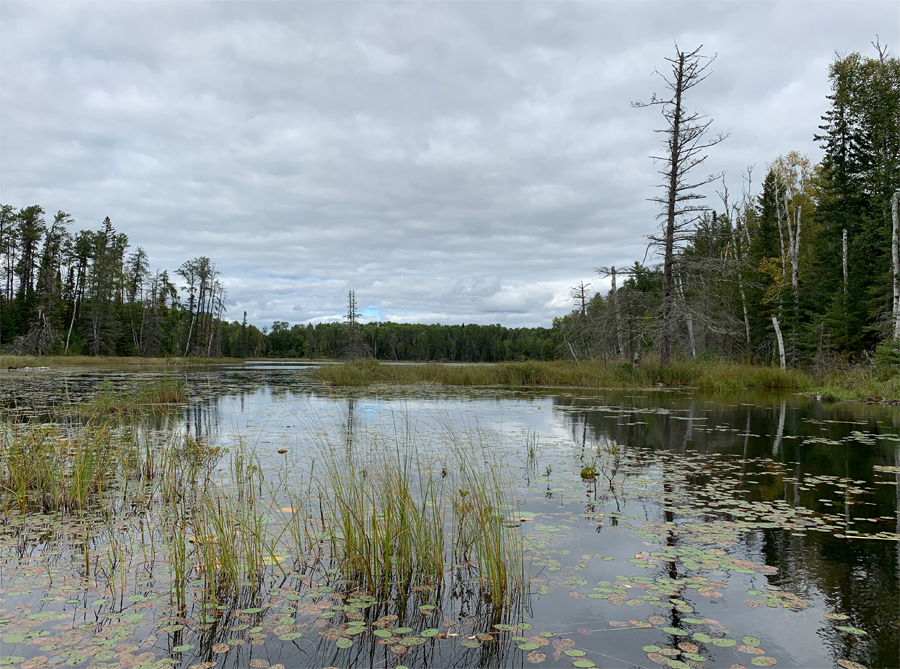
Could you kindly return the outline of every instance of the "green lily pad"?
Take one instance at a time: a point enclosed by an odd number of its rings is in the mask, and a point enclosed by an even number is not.
[[[749,636],[745,636],[740,640],[746,645],[752,647],[758,647],[761,642],[757,637]]]
[[[689,633],[683,630],[677,628],[671,627],[667,627],[663,628],[663,632],[677,636],[687,636]]]
[[[439,634],[439,630],[434,628],[430,628],[422,631],[420,635],[427,638],[429,637],[433,637]]]
[[[302,637],[302,633],[298,632],[291,632],[278,636],[277,638],[282,641],[292,641],[301,637]]]
[[[380,638],[388,638],[392,636],[392,634],[390,631],[382,629],[378,629],[373,631],[373,635]]]
[[[719,647],[732,647],[737,645],[737,641],[727,638],[717,638],[712,640],[712,645]]]
[[[194,644],[183,644],[181,645],[175,646],[171,649],[173,653],[174,652],[179,653],[187,651],[192,649],[195,647]]]
[[[647,653],[658,653],[658,652],[661,648],[661,647],[654,645],[649,645],[642,647],[642,651],[646,652]]]
[[[697,632],[692,635],[694,639],[702,643],[708,643],[712,640],[710,636],[704,633]]]
[[[854,635],[859,636],[867,635],[867,632],[859,628],[847,626],[837,626],[836,629],[847,632]]]

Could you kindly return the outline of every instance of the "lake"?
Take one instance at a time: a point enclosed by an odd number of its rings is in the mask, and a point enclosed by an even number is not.
[[[59,509],[16,501],[7,484],[0,531],[0,665],[114,667],[513,667],[900,667],[900,408],[852,403],[826,404],[805,396],[752,393],[729,395],[683,391],[457,389],[435,386],[326,389],[300,364],[261,363],[176,370],[58,369],[0,371],[0,405],[6,413],[5,458],[29,422],[53,423],[58,441],[85,427],[66,407],[87,402],[99,393],[122,394],[168,377],[185,379],[186,403],[103,426],[102,438],[132,445],[108,466],[119,474],[82,506]],[[411,564],[407,581],[401,557],[391,556],[381,577],[340,553],[353,537],[372,544],[396,499],[351,496],[382,485],[401,466],[411,507],[448,523],[436,574]],[[472,518],[486,508],[506,571],[502,582],[487,580],[489,544]],[[225,545],[234,539],[241,564],[231,567]],[[351,513],[356,503],[372,503],[365,520]]]

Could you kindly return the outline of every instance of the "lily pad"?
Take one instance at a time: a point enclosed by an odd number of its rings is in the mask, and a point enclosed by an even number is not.
[[[859,628],[847,626],[837,626],[836,629],[858,636],[862,636],[867,635],[867,632]]]

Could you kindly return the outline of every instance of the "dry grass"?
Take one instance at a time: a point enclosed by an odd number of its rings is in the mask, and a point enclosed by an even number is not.
[[[77,366],[100,367],[141,367],[182,366],[244,362],[240,359],[223,358],[166,357],[162,358],[103,356],[22,356],[0,355],[0,370],[39,367],[62,367]]]
[[[424,382],[464,386],[637,388],[664,387],[689,387],[724,391],[728,390],[761,389],[808,390],[812,385],[806,373],[794,370],[783,372],[776,368],[727,363],[683,360],[664,366],[653,360],[647,360],[638,368],[623,362],[591,362],[579,363],[559,361],[464,365],[423,364],[419,365],[386,365],[368,360],[318,367],[313,372],[316,377],[330,384],[342,386],[361,386],[376,383],[407,385]]]

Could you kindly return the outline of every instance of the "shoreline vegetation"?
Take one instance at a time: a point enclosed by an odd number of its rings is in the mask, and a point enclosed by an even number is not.
[[[363,360],[319,367],[313,370],[313,376],[329,385],[340,386],[364,386],[378,383],[398,385],[410,385],[422,382],[461,386],[492,386],[562,388],[566,387],[627,389],[632,388],[685,388],[723,392],[750,390],[787,391],[812,395],[823,401],[851,400],[884,403],[900,402],[900,374],[887,367],[854,367],[828,373],[818,378],[806,371],[719,361],[677,360],[664,367],[658,360],[646,359],[637,367],[622,361],[603,362],[533,361],[484,365],[446,365],[431,363],[395,365],[385,365],[373,360]]]
[[[0,355],[0,370],[31,368],[79,366],[94,367],[108,366],[113,367],[142,367],[214,365],[241,363],[245,361],[240,358],[166,357],[114,356],[90,356],[86,355],[66,356],[54,356],[50,355],[38,356]]]
[[[824,401],[859,401],[889,404],[900,403],[900,372],[888,365],[848,366],[819,375],[807,371],[724,361],[677,360],[664,367],[653,357],[645,358],[637,368],[625,361],[529,361],[494,363],[446,364],[438,362],[385,363],[370,359],[347,361],[272,358],[153,358],[100,356],[0,356],[0,371],[44,367],[181,367],[203,365],[239,364],[246,362],[329,362],[312,370],[313,377],[330,386],[359,387],[377,384],[404,385],[427,383],[466,387],[589,388],[641,389],[656,388],[682,388],[723,392],[747,390],[785,391],[810,395]]]

